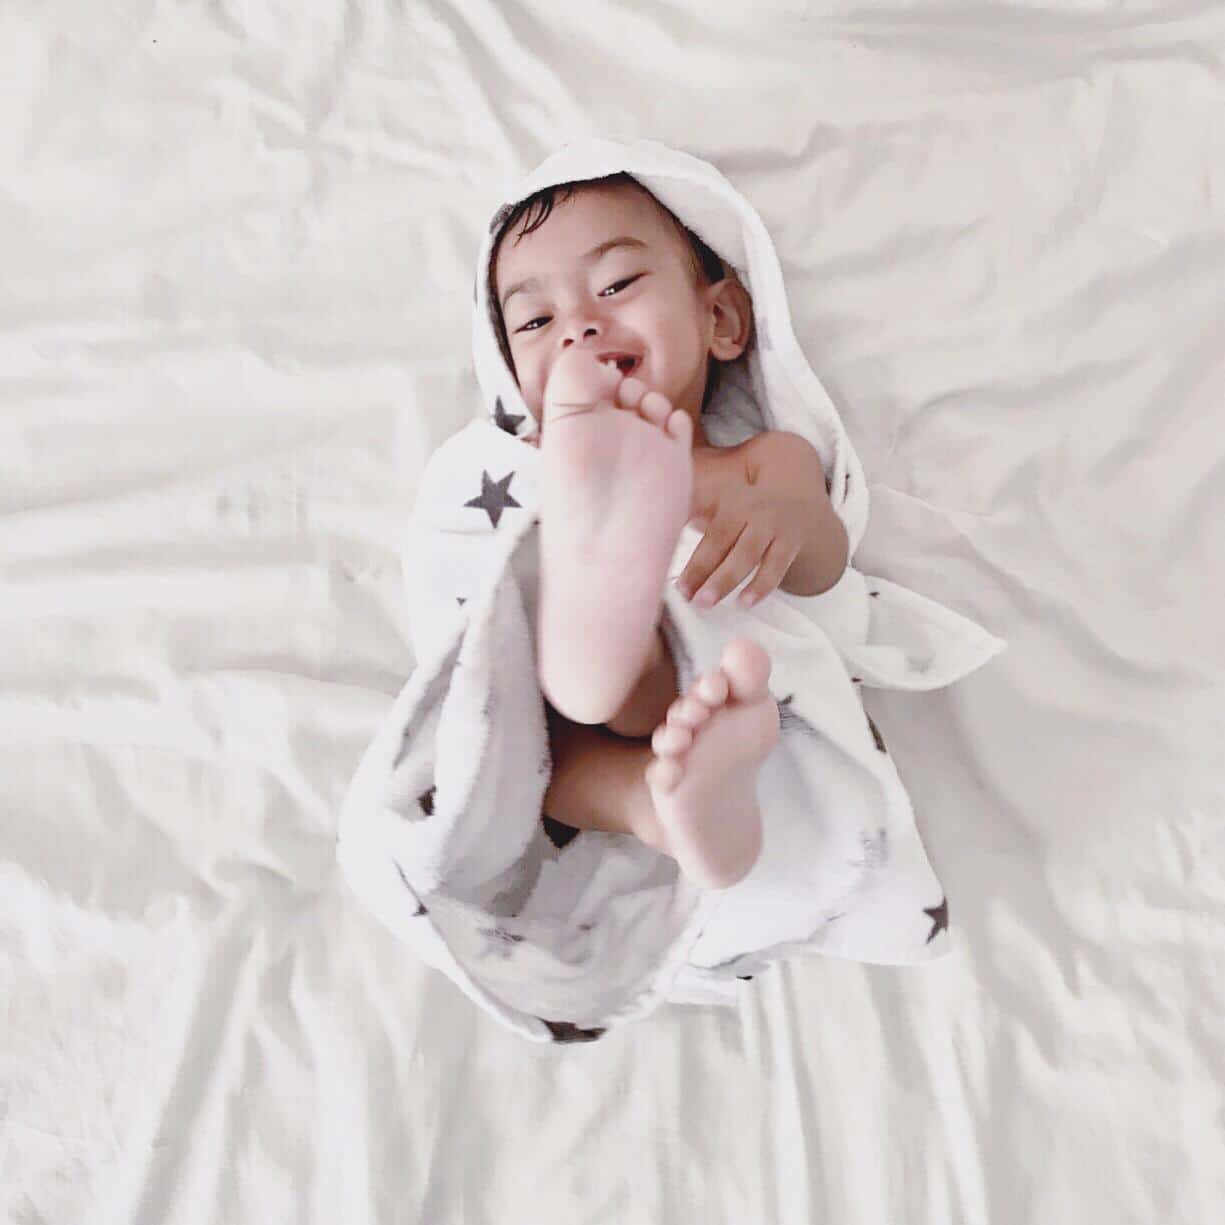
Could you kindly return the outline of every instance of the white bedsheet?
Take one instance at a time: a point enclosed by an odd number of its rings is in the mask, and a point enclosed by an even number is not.
[[[758,5],[477,3],[128,4],[0,5],[0,1220],[21,1225],[460,1222],[677,1223],[1209,1222],[1225,1197],[1225,404],[1225,12],[1213,1]],[[336,811],[357,762],[412,665],[402,608],[398,544],[429,451],[478,413],[468,333],[474,260],[495,185],[579,132],[657,139],[714,161],[758,207],[782,258],[798,338],[840,409],[871,482],[872,516],[859,565],[967,613],[1011,644],[986,670],[938,694],[868,693],[955,916],[958,947],[943,961],[906,970],[830,961],[780,966],[747,984],[738,1011],[672,1007],[592,1047],[535,1048],[504,1031],[353,904],[335,866]]]

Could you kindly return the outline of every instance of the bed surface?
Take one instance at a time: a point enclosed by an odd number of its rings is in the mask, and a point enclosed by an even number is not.
[[[765,4],[741,6],[362,3],[0,7],[0,842],[0,1220],[20,1225],[615,1223],[1208,1223],[1225,1197],[1225,440],[1225,13],[1214,3]],[[872,513],[858,565],[950,605],[1010,642],[1007,653],[950,690],[864,696],[910,791],[925,846],[948,894],[955,952],[929,967],[892,969],[825,960],[785,964],[747,982],[737,1010],[670,1007],[596,1045],[540,1049],[505,1031],[367,916],[343,884],[334,858],[337,810],[360,757],[411,668],[398,546],[428,454],[479,412],[468,333],[474,258],[498,189],[574,134],[660,139],[712,161],[755,203],[780,252],[797,336],[845,419],[871,484]]]

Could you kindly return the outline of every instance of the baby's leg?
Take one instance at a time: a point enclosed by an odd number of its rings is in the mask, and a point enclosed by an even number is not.
[[[675,858],[686,875],[705,888],[724,889],[742,878],[754,865],[761,850],[762,828],[756,796],[757,773],[779,737],[779,716],[766,684],[771,666],[767,654],[749,639],[735,639],[725,648],[720,668],[701,675],[686,694],[672,703],[648,743],[621,739],[602,727],[572,723],[545,702],[554,770],[542,809],[555,820],[579,828],[634,835],[653,849]]]
[[[657,758],[649,741],[637,743],[619,738],[601,726],[575,723],[561,715],[546,700],[546,712],[553,772],[543,803],[543,813],[571,827],[634,835],[651,846],[656,823],[652,798],[645,780],[645,770]]]
[[[668,568],[689,511],[693,475],[691,419],[634,377],[621,379],[597,362],[588,350],[575,351],[573,360],[560,359],[545,400],[541,446],[540,588],[537,615],[538,674],[542,691],[553,706],[574,722],[605,723],[624,705],[651,652]]]
[[[678,673],[662,631],[657,627],[650,656],[643,671],[621,708],[603,725],[618,736],[633,739],[649,737],[665,719],[669,708],[678,695]]]
[[[646,771],[657,823],[653,846],[676,859],[685,874],[704,888],[725,889],[748,874],[761,853],[763,830],[757,795],[758,773],[779,739],[779,713],[767,684],[772,664],[766,651],[749,638],[735,638],[724,647],[719,668],[699,676],[685,696],[674,703],[650,742],[657,758]]]

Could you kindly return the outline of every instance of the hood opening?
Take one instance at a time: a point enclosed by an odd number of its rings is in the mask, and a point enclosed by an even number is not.
[[[693,271],[703,288],[727,277],[740,280],[734,270],[698,235],[681,221],[668,206],[631,174],[622,171],[587,179],[575,179],[546,186],[514,204],[503,206],[494,217],[490,229],[493,236],[485,272],[486,292],[489,320],[508,373],[517,378],[502,314],[495,291],[494,278],[497,256],[503,241],[526,220],[521,229],[522,235],[530,234],[542,226],[556,205],[565,201],[577,190],[594,185],[631,184],[647,194],[658,208],[662,210],[688,244]],[[755,304],[749,338],[744,350],[733,363],[726,363],[708,354],[706,379],[701,411],[705,412],[719,383],[723,366],[745,361],[756,339]]]

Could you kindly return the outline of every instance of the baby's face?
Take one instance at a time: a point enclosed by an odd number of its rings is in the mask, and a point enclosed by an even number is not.
[[[515,373],[525,403],[539,423],[545,389],[557,357],[574,345],[589,347],[596,355],[609,352],[634,354],[638,360],[631,373],[697,420],[700,413],[713,328],[712,288],[696,285],[685,241],[650,198],[629,185],[582,187],[567,199],[557,201],[545,224],[519,240],[523,222],[503,238],[495,266],[494,284],[502,310]],[[633,240],[595,252],[616,238]],[[516,291],[515,286],[530,277],[537,283]]]

